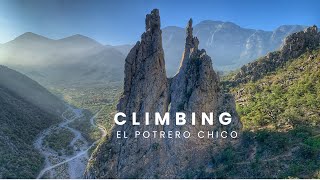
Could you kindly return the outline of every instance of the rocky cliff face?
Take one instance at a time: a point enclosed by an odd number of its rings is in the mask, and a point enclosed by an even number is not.
[[[159,11],[155,9],[151,13],[146,16],[146,32],[142,34],[141,39],[132,49],[126,58],[125,73],[124,91],[118,105],[118,111],[130,115],[136,111],[137,117],[142,124],[138,126],[133,126],[131,117],[127,118],[130,123],[120,126],[114,126],[110,137],[100,144],[93,156],[86,172],[86,177],[92,178],[183,178],[187,171],[198,169],[207,165],[210,161],[212,155],[227,144],[226,142],[234,142],[230,140],[226,140],[200,139],[195,136],[188,139],[180,138],[150,138],[146,139],[142,137],[134,138],[134,131],[187,131],[191,132],[221,130],[226,128],[219,125],[217,116],[222,110],[232,113],[233,118],[232,125],[226,126],[235,130],[241,129],[241,124],[235,110],[234,102],[233,98],[222,93],[219,87],[219,79],[217,74],[213,71],[211,58],[206,54],[205,50],[198,50],[199,42],[197,38],[193,37],[192,20],[188,22],[185,48],[179,71],[173,78],[167,79],[165,69],[164,53],[162,48]],[[213,125],[202,126],[201,124],[191,125],[191,114],[193,111],[197,115],[196,119],[200,119],[201,112],[213,112],[215,121]],[[162,116],[166,112],[170,112],[170,125],[161,126],[153,124],[154,120],[153,114],[158,111]],[[174,122],[176,112],[184,112],[186,115],[187,124],[183,126],[177,126]],[[117,139],[115,131],[126,131],[129,137],[128,139]],[[150,125],[145,125],[145,113],[150,112]]]
[[[248,64],[242,67],[239,73],[234,76],[235,83],[243,83],[251,81],[255,81],[259,79],[268,73],[273,71],[277,68],[282,67],[286,62],[290,60],[298,57],[307,51],[311,51],[319,47],[320,43],[320,34],[316,26],[312,26],[300,32],[294,33],[286,38],[284,42],[279,51],[272,52],[254,62]]]
[[[218,114],[226,111],[232,113],[233,117],[233,124],[227,127],[234,130],[239,130],[241,126],[239,119],[236,113],[233,98],[222,93],[219,84],[219,78],[213,69],[211,59],[206,53],[204,49],[198,50],[199,40],[193,36],[192,20],[190,20],[186,30],[186,40],[185,47],[180,67],[178,73],[171,79],[170,88],[171,105],[170,108],[170,115],[174,120],[177,112],[185,112],[187,119],[187,125],[181,126],[175,126],[174,124],[165,127],[166,130],[181,131],[186,130],[193,134],[197,134],[198,131],[226,130],[226,128],[221,126],[218,121],[214,122],[214,126],[191,125],[192,112],[196,114],[196,119],[201,119],[201,112],[209,113],[213,111],[215,120],[218,120]],[[209,138],[204,139],[200,139],[196,136],[194,136],[188,139],[173,139],[167,140],[171,165],[170,170],[174,170],[175,177],[182,177],[188,171],[193,171],[209,163],[212,155],[220,150],[224,146],[226,142],[230,142],[230,140],[213,140]]]

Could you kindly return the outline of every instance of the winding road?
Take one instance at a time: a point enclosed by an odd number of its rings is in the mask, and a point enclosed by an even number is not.
[[[90,145],[86,139],[82,136],[81,132],[69,126],[70,123],[80,118],[84,117],[81,109],[76,109],[70,106],[68,106],[67,110],[61,114],[63,121],[59,124],[51,127],[47,129],[39,135],[34,144],[35,148],[39,150],[41,154],[45,157],[45,164],[44,169],[42,169],[36,179],[45,178],[71,178],[73,179],[78,178],[83,178],[83,173],[85,169],[90,156],[87,152],[101,140],[96,141]],[[45,138],[52,133],[58,129],[67,129],[75,135],[70,143],[70,147],[73,147],[73,155],[69,156],[64,154],[62,155],[52,149],[48,147],[43,143]],[[101,108],[95,115],[90,118],[90,123],[94,128],[98,128],[101,132],[101,138],[103,138],[107,133],[106,129],[102,126],[96,124],[95,119],[99,114],[103,108]],[[70,117],[66,117],[68,113],[73,115]],[[80,144],[76,145],[77,142],[81,142]]]

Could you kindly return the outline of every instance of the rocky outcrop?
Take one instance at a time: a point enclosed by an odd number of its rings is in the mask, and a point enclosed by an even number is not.
[[[294,33],[286,38],[284,42],[279,51],[272,52],[254,62],[248,64],[241,67],[240,72],[235,75],[233,79],[234,79],[235,84],[243,83],[251,81],[255,81],[261,78],[268,73],[274,71],[279,67],[282,67],[286,62],[290,60],[298,57],[307,51],[311,51],[319,47],[320,43],[320,34],[316,26],[312,26],[300,32]]]
[[[195,134],[200,131],[209,131],[218,130],[216,131],[226,130],[226,128],[221,126],[218,121],[218,115],[221,113],[226,111],[231,113],[233,117],[233,124],[227,128],[237,130],[241,129],[241,125],[239,119],[235,110],[234,101],[231,95],[226,95],[222,93],[219,84],[219,78],[213,69],[211,59],[206,53],[204,49],[198,50],[199,40],[193,36],[192,20],[190,18],[186,32],[186,42],[184,52],[182,58],[181,65],[177,74],[172,78],[170,86],[170,94],[171,98],[170,115],[175,120],[175,112],[184,112],[189,122],[184,126],[177,126],[173,125],[164,127],[168,130],[178,131],[187,130],[192,134]],[[175,173],[181,178],[186,171],[193,171],[206,164],[210,163],[212,155],[222,149],[226,142],[233,142],[230,140],[225,140],[218,139],[213,142],[211,138],[202,139],[195,136],[188,139],[171,139],[165,144],[170,144],[170,162],[176,162],[178,165],[174,165],[169,169],[175,169]],[[215,121],[213,126],[191,125],[192,113],[194,112],[197,119],[201,119],[201,113],[203,112],[208,113],[213,112]]]
[[[163,115],[167,110],[169,101],[168,88],[168,81],[166,77],[164,57],[164,53],[162,48],[160,24],[159,10],[154,10],[146,16],[146,32],[142,34],[141,41],[136,43],[129,53],[125,61],[125,68],[124,91],[117,107],[118,111],[130,115],[135,111],[137,114],[137,118],[141,122],[145,122],[144,112],[159,112]],[[160,130],[164,127],[159,126],[149,125],[133,126],[131,122],[121,126],[115,126],[112,132],[121,131],[125,131],[129,136],[128,140],[116,138],[116,133],[112,133],[110,139],[107,143],[110,147],[96,157],[95,162],[104,163],[103,167],[99,167],[103,171],[90,172],[87,177],[114,178],[128,178],[141,177],[136,173],[142,173],[137,172],[148,167],[149,172],[143,172],[148,176],[156,173],[156,167],[160,160],[160,151],[150,148],[161,143],[159,139],[155,138],[147,140],[143,138],[132,138],[135,130],[151,131]],[[132,122],[131,116],[126,120]],[[106,159],[101,158],[105,155],[109,156]]]
[[[146,139],[142,137],[134,138],[134,131],[162,131],[166,133],[170,131],[188,131],[192,134],[199,131],[229,130],[230,128],[235,131],[241,129],[241,124],[237,115],[233,98],[222,93],[219,87],[219,76],[213,71],[211,59],[204,50],[198,50],[199,41],[192,33],[192,20],[188,22],[185,48],[179,71],[173,78],[168,79],[166,76],[164,54],[162,47],[159,10],[153,10],[146,18],[146,32],[142,34],[141,39],[132,49],[126,58],[124,91],[117,107],[118,111],[130,115],[135,111],[141,125],[135,126],[130,123],[120,126],[114,126],[110,137],[100,144],[93,156],[86,172],[86,177],[91,178],[183,178],[187,172],[200,169],[210,163],[213,155],[224,147],[229,142],[233,143],[237,141],[205,138],[201,139],[195,136],[188,138],[150,138]],[[170,125],[154,125],[154,112],[158,112],[162,115],[166,112],[170,112],[170,120],[175,119],[176,112],[185,112],[187,124],[179,127],[172,120]],[[213,112],[215,121],[213,125],[191,125],[191,112],[195,112],[198,123],[202,112],[208,113]],[[232,126],[223,127],[219,124],[217,114],[227,110],[233,115]],[[115,131],[125,131],[130,138],[117,140]],[[145,125],[145,112],[150,112],[150,125]],[[132,122],[131,116],[125,120]]]

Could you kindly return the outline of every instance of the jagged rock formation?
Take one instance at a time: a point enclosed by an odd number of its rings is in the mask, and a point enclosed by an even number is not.
[[[175,112],[185,112],[190,125],[180,126],[166,126],[166,130],[176,130],[180,131],[184,129],[189,131],[193,134],[195,134],[200,130],[204,131],[217,130],[221,130],[219,123],[215,122],[214,127],[210,126],[203,126],[199,125],[193,126],[191,124],[192,111],[196,113],[196,119],[201,119],[201,112],[214,112],[215,119],[218,119],[218,114],[227,110],[222,101],[228,99],[221,91],[219,85],[219,80],[218,76],[213,70],[211,58],[207,55],[205,50],[198,50],[199,40],[193,36],[192,20],[190,20],[187,27],[187,32],[185,48],[180,68],[178,74],[172,78],[170,86],[171,103],[170,114],[175,120]],[[170,139],[170,150],[171,158],[180,166],[174,166],[170,169],[176,169],[179,175],[183,174],[186,169],[200,168],[198,165],[209,163],[208,160],[214,152],[222,146],[225,140],[212,142],[212,139],[200,139],[195,136],[188,139]],[[235,111],[227,111],[233,113],[233,123],[229,128],[236,130],[239,130],[241,126]],[[234,104],[231,96],[231,102],[224,103],[226,105]],[[188,156],[188,160],[184,159]]]
[[[165,71],[164,55],[161,43],[160,16],[159,18],[159,11],[155,10],[150,14],[146,16],[146,32],[142,34],[141,39],[132,49],[126,58],[125,69],[124,91],[117,108],[119,112],[123,112],[129,116],[133,112],[137,112],[137,117],[141,122],[145,122],[144,112],[159,112],[162,114],[167,111],[169,99],[168,92],[168,84]],[[141,138],[134,139],[133,135],[135,130],[161,130],[162,126],[133,126],[129,123],[122,126],[115,126],[113,133],[118,130],[126,131],[130,139],[124,140],[117,139],[114,133],[112,135],[110,141],[110,151],[102,152],[108,154],[108,160],[104,166],[105,172],[100,172],[95,176],[113,178],[121,178],[136,177],[139,169],[144,169],[145,165],[151,169],[156,169],[156,166],[159,162],[160,151],[154,151],[149,149],[159,143],[160,139],[154,139],[148,140]],[[155,174],[152,170],[149,174]],[[140,161],[142,157],[144,160]],[[132,121],[130,118],[128,121]]]
[[[199,139],[196,135],[188,139],[180,138],[150,138],[146,139],[142,137],[134,138],[134,131],[189,131],[191,134],[200,130],[205,131],[222,130],[227,128],[219,125],[217,116],[219,112],[228,110],[233,116],[233,123],[227,127],[236,130],[241,129],[241,124],[235,110],[234,99],[228,95],[223,94],[219,87],[219,79],[217,74],[213,71],[211,58],[206,54],[205,50],[198,50],[199,40],[192,35],[192,20],[188,22],[185,48],[179,72],[172,79],[167,79],[165,69],[164,54],[162,46],[159,11],[156,9],[146,16],[146,32],[142,34],[141,39],[132,49],[126,58],[125,73],[124,91],[117,107],[118,111],[130,115],[136,111],[137,117],[142,124],[138,126],[134,126],[130,123],[120,126],[115,126],[112,131],[111,137],[99,146],[94,154],[86,172],[86,177],[91,178],[179,178],[184,177],[188,170],[196,170],[207,165],[211,160],[212,155],[232,140]],[[161,126],[152,124],[154,120],[153,114],[158,111],[162,116],[165,112],[170,112],[170,120],[175,119],[175,112],[184,112],[187,116],[187,124],[183,126],[177,126],[172,120],[170,125]],[[213,112],[216,121],[213,126],[203,126],[199,124],[191,125],[191,112],[195,112],[197,121],[201,120],[201,112]],[[128,139],[117,139],[115,131],[126,131],[129,137]],[[145,112],[150,112],[150,125],[145,125]],[[130,117],[125,120],[132,122]]]
[[[300,32],[294,33],[286,38],[283,45],[279,51],[272,52],[254,62],[247,64],[249,65],[244,65],[241,69],[239,73],[234,76],[234,80],[236,84],[243,83],[251,81],[255,81],[259,79],[268,73],[273,71],[277,68],[282,67],[285,63],[291,59],[297,58],[302,54],[307,51],[311,51],[317,48],[320,44],[320,34],[316,26],[312,26]]]

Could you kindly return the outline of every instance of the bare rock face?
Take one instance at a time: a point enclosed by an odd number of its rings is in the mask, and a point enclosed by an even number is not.
[[[188,22],[185,48],[179,72],[171,80],[166,77],[164,54],[162,47],[159,11],[155,9],[146,16],[146,32],[142,34],[141,39],[132,49],[126,58],[125,71],[124,91],[117,107],[119,112],[123,112],[128,116],[135,112],[141,125],[137,126],[131,125],[132,117],[126,117],[127,123],[121,126],[114,126],[111,134],[96,150],[92,157],[85,174],[86,178],[183,178],[188,170],[194,170],[205,166],[211,161],[211,157],[229,142],[236,143],[230,139],[216,140],[207,138],[199,139],[196,134],[187,139],[183,138],[153,138],[133,137],[135,131],[162,131],[166,132],[173,131],[188,131],[192,134],[201,131],[226,130],[231,129],[236,131],[241,129],[241,124],[235,110],[235,105],[233,97],[223,94],[219,87],[219,79],[212,67],[211,59],[204,50],[198,50],[199,40],[192,35],[192,20]],[[170,112],[170,125],[154,125],[154,112],[158,112],[163,116],[166,112]],[[230,112],[233,118],[232,125],[222,127],[218,121],[218,114],[225,111]],[[202,112],[208,113],[213,112],[215,121],[213,125],[200,125]],[[175,112],[185,112],[187,125],[179,126],[175,124]],[[130,136],[126,139],[116,139],[116,131],[124,131]],[[150,112],[150,125],[145,125],[145,112]],[[197,121],[196,125],[191,124],[191,112],[195,112]]]
[[[162,47],[161,40],[160,19],[158,10],[154,10],[146,16],[146,32],[142,34],[140,42],[137,42],[128,55],[125,61],[125,70],[124,91],[117,108],[119,112],[123,112],[128,116],[135,112],[137,113],[137,119],[141,122],[145,122],[144,112],[159,112],[163,115],[167,110],[169,101],[168,90],[168,83],[165,70],[164,53]],[[121,131],[125,131],[129,135],[128,139],[116,139],[116,133],[112,133],[111,138],[107,141],[108,147],[96,157],[95,162],[99,162],[104,161],[105,165],[94,172],[88,172],[86,177],[95,178],[93,177],[110,178],[124,178],[137,177],[140,169],[148,168],[156,170],[156,166],[159,161],[160,151],[152,150],[152,146],[159,144],[160,139],[151,139],[147,140],[143,138],[136,138],[132,137],[136,130],[150,131],[161,130],[162,126],[147,125],[133,126],[131,117],[127,118],[128,123],[122,126],[115,126],[112,132]],[[148,176],[156,173],[153,171],[144,172]],[[105,159],[99,155],[105,155],[108,159]],[[151,124],[154,121],[150,120]]]
[[[316,48],[320,45],[320,34],[318,33],[318,29],[315,25],[313,26],[308,28],[303,31],[298,32],[291,35],[286,38],[280,50],[281,52],[281,56],[284,58],[296,58],[306,51],[307,50],[312,50]]]
[[[248,64],[243,66],[238,74],[235,75],[234,80],[237,83],[241,83],[251,81],[255,81],[259,79],[268,73],[273,71],[277,68],[282,66],[291,59],[298,58],[299,56],[307,51],[311,51],[319,47],[320,43],[320,34],[316,25],[308,28],[303,31],[294,33],[288,36],[285,40],[280,50],[278,51],[272,52],[254,62]]]
[[[180,131],[187,130],[192,134],[196,134],[200,131],[219,131],[231,129],[236,130],[241,130],[241,124],[238,116],[235,110],[235,103],[231,96],[223,94],[221,91],[219,83],[219,78],[213,69],[211,58],[207,55],[205,50],[198,50],[199,40],[193,36],[192,19],[190,19],[187,28],[186,41],[185,48],[182,59],[181,66],[177,74],[172,78],[170,86],[171,105],[170,108],[170,115],[174,120],[177,112],[185,112],[188,121],[187,125],[181,126],[172,125],[164,127],[167,130]],[[202,166],[209,163],[213,154],[221,149],[228,142],[232,142],[231,139],[217,140],[213,140],[209,138],[200,139],[196,136],[194,136],[188,139],[170,139],[166,144],[170,146],[170,158],[172,162],[176,162],[176,166],[169,168],[176,170],[177,177],[181,177],[186,171],[198,169]],[[202,112],[207,113],[213,112],[213,114],[215,121],[213,126],[206,126],[200,125],[200,121],[197,121],[196,125],[191,125],[192,113],[194,112],[197,120],[201,120],[201,116]],[[221,113],[226,111],[232,114],[233,120],[233,124],[223,128],[218,121],[218,115]]]

